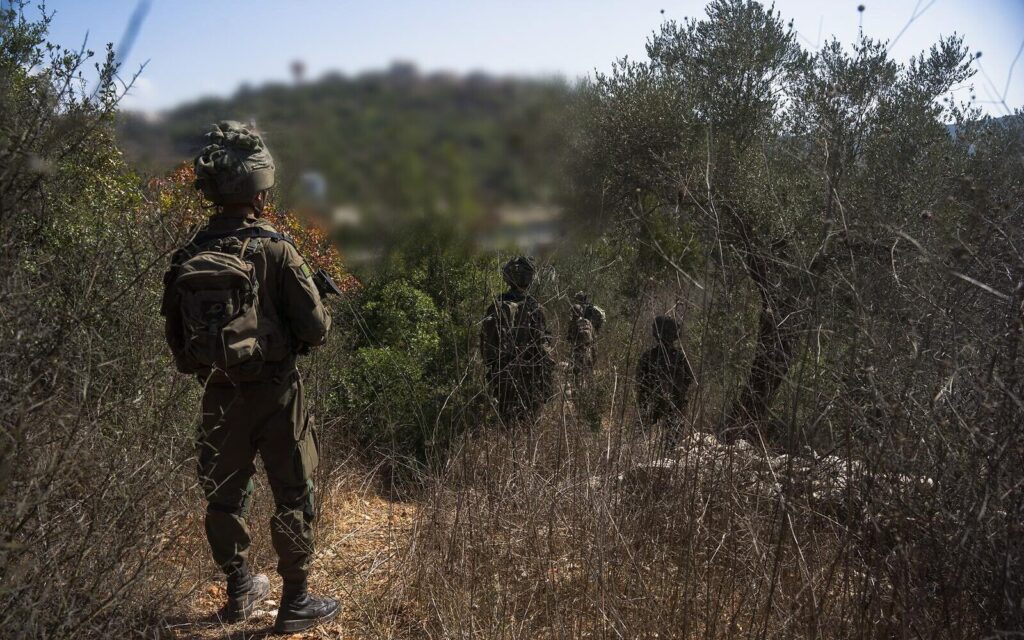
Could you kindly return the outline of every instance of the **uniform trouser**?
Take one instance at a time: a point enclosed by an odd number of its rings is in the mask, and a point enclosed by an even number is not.
[[[541,413],[546,399],[544,386],[540,378],[542,374],[530,371],[521,375],[510,375],[503,372],[491,373],[488,382],[499,416],[507,428],[532,425]]]
[[[639,409],[643,426],[649,430],[662,422],[663,434],[663,444],[669,448],[674,447],[685,431],[685,423],[682,411],[669,401],[661,399],[651,399],[640,403]]]
[[[302,582],[307,576],[313,551],[313,531],[314,507],[312,476],[318,461],[316,434],[312,418],[306,411],[301,380],[296,370],[267,381],[242,383],[235,385],[208,385],[202,400],[203,417],[197,441],[199,476],[208,504],[205,522],[206,534],[216,562],[229,577],[246,567],[251,538],[246,518],[253,492],[254,461],[257,453],[262,457],[276,506],[271,525],[272,542],[279,558],[278,571],[285,582]]]
[[[586,345],[584,346],[574,346],[572,354],[572,379],[574,387],[577,390],[590,384],[593,380],[595,357],[594,352],[592,347]]]

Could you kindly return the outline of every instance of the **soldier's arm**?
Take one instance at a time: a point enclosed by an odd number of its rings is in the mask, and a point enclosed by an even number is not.
[[[481,357],[485,365],[490,367],[497,358],[498,346],[499,348],[494,304],[492,303],[488,308],[481,326],[480,339],[480,345]]]
[[[179,303],[178,297],[174,289],[174,283],[176,279],[176,266],[172,265],[164,275],[164,287],[160,311],[165,321],[165,336],[169,345],[173,346],[181,343],[181,319],[179,314],[175,312]]]
[[[180,250],[172,256],[171,263],[163,278],[164,288],[161,303],[160,312],[164,319],[165,338],[180,370],[181,366],[177,361],[178,355],[182,350],[184,341],[182,320],[180,312],[180,298],[174,285],[180,269],[180,265],[185,259],[183,254]]]
[[[321,300],[313,280],[313,271],[305,262],[298,252],[290,243],[282,242],[281,289],[282,294],[281,309],[284,314],[293,335],[302,346],[318,346],[324,342],[331,325],[331,318]]]
[[[542,345],[543,363],[549,379],[547,384],[553,384],[551,377],[556,364],[555,359],[555,342],[554,337],[547,324],[546,310],[537,302],[537,327],[539,343]]]
[[[536,302],[533,312],[534,316],[533,328],[537,335],[537,339],[543,344],[547,346],[553,346],[554,341],[551,331],[548,329],[546,311],[540,303]]]

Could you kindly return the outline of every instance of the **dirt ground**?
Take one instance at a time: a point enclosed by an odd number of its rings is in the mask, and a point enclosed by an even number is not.
[[[415,515],[415,506],[409,503],[394,502],[380,496],[373,489],[337,482],[321,496],[316,558],[310,584],[312,593],[330,595],[338,599],[342,607],[337,619],[312,630],[288,636],[271,636],[272,628],[279,602],[281,584],[270,563],[264,562],[261,568],[271,579],[271,593],[248,621],[229,626],[218,620],[217,612],[225,600],[224,583],[213,576],[186,600],[180,613],[163,625],[161,636],[165,638],[207,640],[218,638],[243,639],[273,637],[298,639],[329,638],[408,638],[416,635],[417,624],[409,618],[398,595],[401,557],[406,550]],[[264,525],[254,513],[251,527]],[[195,551],[203,549],[205,541],[196,540]]]

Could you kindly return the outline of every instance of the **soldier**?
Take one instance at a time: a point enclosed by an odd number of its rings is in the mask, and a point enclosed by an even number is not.
[[[573,303],[581,306],[583,310],[583,316],[591,322],[596,332],[601,332],[606,318],[606,314],[604,310],[591,302],[590,295],[583,291],[578,291],[573,298]]]
[[[657,344],[641,355],[637,369],[637,397],[642,423],[646,428],[652,428],[664,419],[667,423],[666,442],[671,445],[678,436],[687,404],[687,391],[693,380],[694,376],[684,353],[677,345],[679,326],[673,318],[659,315],[653,322],[653,333]]]
[[[487,382],[501,419],[506,426],[512,427],[525,423],[531,425],[550,396],[554,363],[551,335],[548,330],[544,308],[528,291],[536,272],[535,264],[529,258],[519,257],[508,262],[501,273],[509,288],[488,307],[481,329],[481,352],[487,371]]]
[[[596,340],[605,320],[605,312],[599,307],[591,303],[589,295],[581,291],[575,294],[570,309],[570,322],[566,338],[571,348],[571,361],[573,386],[576,390],[587,385],[592,378],[597,355]]]
[[[283,593],[274,629],[279,633],[300,631],[337,615],[339,605],[334,599],[311,597],[306,588],[313,548],[314,499],[312,477],[318,462],[318,444],[313,418],[307,411],[295,356],[323,343],[332,322],[312,280],[312,272],[289,240],[260,218],[275,176],[274,163],[260,136],[234,121],[222,122],[207,135],[208,144],[194,160],[196,188],[216,206],[216,213],[185,247],[175,253],[166,276],[161,312],[165,319],[166,337],[180,372],[195,375],[204,386],[197,448],[199,477],[207,502],[205,529],[214,559],[227,576],[227,602],[219,614],[232,623],[247,618],[270,590],[267,576],[253,574],[247,561],[251,539],[246,519],[253,491],[254,460],[257,453],[262,457],[277,508],[271,522],[271,540],[279,558],[277,569],[283,580]]]
[[[588,386],[593,374],[594,363],[596,358],[596,332],[592,321],[587,318],[585,308],[578,304],[571,304],[570,309],[570,322],[566,338],[571,350],[571,370],[572,382],[571,389],[574,393]]]

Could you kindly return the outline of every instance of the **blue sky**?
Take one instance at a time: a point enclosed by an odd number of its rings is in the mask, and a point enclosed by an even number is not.
[[[127,73],[150,61],[125,105],[134,109],[157,110],[206,95],[229,95],[244,81],[252,84],[289,78],[291,61],[302,60],[311,79],[331,70],[351,73],[384,68],[396,60],[412,61],[423,70],[486,71],[503,74],[556,75],[572,78],[608,68],[612,61],[625,55],[642,59],[645,40],[663,19],[703,15],[704,0],[418,0],[154,0],[124,67]],[[973,49],[984,52],[975,82],[978,101],[998,101],[1005,92],[1009,108],[1024,106],[1024,55],[1010,75],[1010,68],[1024,41],[1024,0],[778,0],[774,3],[785,19],[793,19],[805,46],[812,47],[833,34],[846,43],[855,37],[862,18],[865,33],[879,39],[896,40],[891,50],[901,60],[927,47],[941,35],[959,32]],[[47,0],[47,10],[56,12],[51,37],[59,43],[78,47],[88,31],[90,47],[98,51],[108,41],[118,43],[139,0]],[[1006,111],[1002,104],[983,104],[992,114]],[[864,3],[863,17],[856,9]]]

